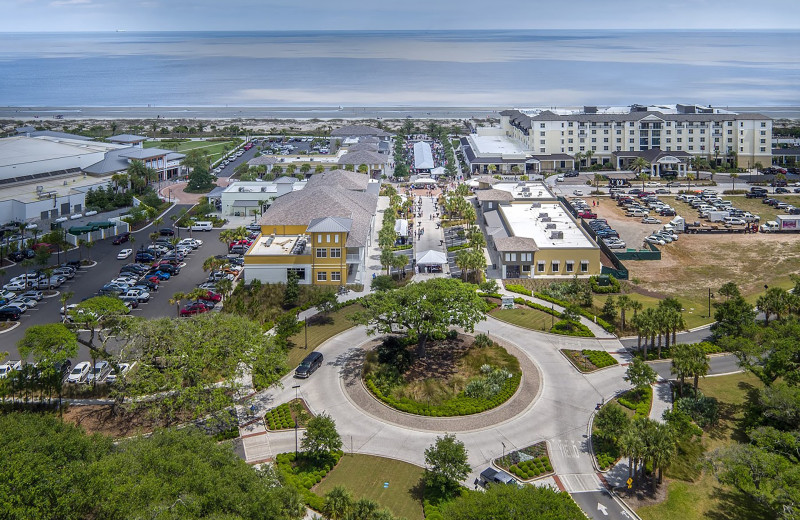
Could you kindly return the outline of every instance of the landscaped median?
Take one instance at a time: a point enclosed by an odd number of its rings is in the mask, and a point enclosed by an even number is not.
[[[276,431],[293,429],[296,425],[301,428],[305,427],[307,421],[314,416],[310,411],[305,403],[302,399],[294,399],[288,403],[284,403],[274,408],[265,414],[264,418],[268,431]]]
[[[589,328],[580,322],[578,316],[573,314],[569,311],[561,312],[556,310],[519,297],[514,298],[515,309],[499,309],[502,295],[498,293],[479,293],[487,302],[490,308],[488,312],[494,318],[523,328],[556,334],[580,337],[595,337]]]
[[[363,369],[363,382],[372,395],[385,404],[400,411],[412,414],[433,417],[447,417],[477,414],[499,406],[513,396],[520,384],[522,376],[518,359],[484,335],[470,336],[452,334],[447,338],[433,342],[427,346],[428,353],[425,358],[414,359],[409,348],[413,344],[402,338],[388,337],[375,350],[368,352]]]
[[[586,349],[580,350],[576,350],[562,349],[561,351],[580,372],[589,373],[604,368],[618,364],[617,360],[612,357],[608,352],[599,350],[590,350]]]
[[[510,473],[522,481],[529,481],[548,476],[553,473],[553,468],[549,458],[546,442],[543,441],[536,444],[508,453],[503,457],[499,458],[494,461],[497,466]]]

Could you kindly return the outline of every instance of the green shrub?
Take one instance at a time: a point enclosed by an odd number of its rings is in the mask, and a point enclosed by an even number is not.
[[[719,404],[716,398],[706,396],[698,392],[697,396],[680,398],[675,402],[674,409],[677,411],[682,412],[690,416],[695,423],[702,428],[717,424],[719,416]]]
[[[530,296],[532,295],[532,291],[528,289],[521,285],[515,284],[505,284],[505,287],[508,291]]]
[[[600,286],[598,276],[594,275],[589,278],[590,286],[593,292],[597,294],[604,294],[619,293],[621,289],[621,285],[617,279],[611,275],[608,276],[609,282],[609,286]]]
[[[580,352],[596,367],[598,368],[605,368],[605,367],[617,364],[617,362],[609,353],[605,351],[595,350],[589,350],[585,349]]]
[[[562,319],[554,324],[550,331],[552,333],[556,334],[580,337],[594,337],[594,335],[588,327],[578,322]]]
[[[618,403],[627,408],[635,411],[635,417],[648,417],[651,406],[653,395],[653,391],[651,386],[645,386],[645,387],[634,389],[627,392],[617,398]]]

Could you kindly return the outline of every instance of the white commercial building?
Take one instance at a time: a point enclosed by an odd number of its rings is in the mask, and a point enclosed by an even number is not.
[[[276,181],[243,181],[235,182],[224,188],[218,193],[209,195],[210,199],[215,194],[220,200],[221,212],[223,216],[245,216],[252,215],[252,211],[257,211],[259,214],[269,207],[276,198],[291,192],[303,189],[306,185],[306,181],[300,181],[292,177],[279,177]]]
[[[503,135],[516,141],[526,153],[551,155],[566,154],[573,157],[582,153],[584,163],[598,163],[611,162],[614,152],[639,152],[656,149],[666,152],[683,152],[719,163],[735,158],[739,167],[750,168],[757,163],[771,165],[772,118],[756,113],[736,113],[709,106],[679,105],[615,107],[606,108],[590,107],[574,110],[515,109],[502,111],[500,129]],[[591,158],[586,160],[585,154],[591,152]]]

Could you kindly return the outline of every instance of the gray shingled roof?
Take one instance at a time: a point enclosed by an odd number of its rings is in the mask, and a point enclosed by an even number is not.
[[[512,193],[508,191],[495,189],[491,188],[493,189],[476,190],[475,194],[478,201],[508,202],[513,201],[514,198]]]
[[[347,125],[336,129],[331,132],[331,137],[354,137],[367,136],[390,137],[392,134],[378,128],[362,125]]]
[[[289,193],[278,198],[264,213],[259,221],[263,225],[309,225],[317,219],[324,219],[328,217],[339,217],[353,220],[346,247],[363,247],[367,244],[371,220],[376,211],[378,196],[373,194],[345,189],[338,186],[319,185],[315,186],[308,185],[302,190]]]
[[[327,187],[340,187],[348,190],[361,191],[365,191],[369,183],[369,175],[338,169],[312,175],[308,181],[308,187],[324,186]]]
[[[348,153],[359,151],[363,151],[378,152],[378,143],[364,143],[360,142],[347,147]]]
[[[147,137],[130,134],[121,134],[113,136],[106,138],[110,142],[129,144],[142,142],[147,140]]]
[[[349,218],[337,217],[324,217],[312,220],[307,229],[308,232],[323,232],[327,233],[340,232],[349,232],[352,226],[353,220]]]
[[[93,138],[80,135],[56,131],[48,130],[39,130],[35,131],[26,133],[30,137],[50,137],[60,139],[67,139],[83,141],[92,141]]]
[[[95,175],[102,175],[111,174],[125,170],[130,166],[128,160],[120,155],[130,149],[124,148],[126,149],[114,150],[107,152],[102,160],[82,169],[87,173]]]
[[[272,156],[261,155],[263,156],[256,157],[248,161],[248,165],[252,166],[267,165],[274,165],[277,161],[277,157]]]
[[[363,150],[358,151],[349,152],[340,157],[337,162],[341,165],[359,165],[364,164],[369,165],[380,164],[384,164],[388,163],[388,158],[384,155],[374,152]]]
[[[494,241],[497,251],[500,252],[529,251],[536,251],[539,249],[532,238],[524,237],[495,237]]]
[[[146,159],[161,156],[165,156],[173,152],[169,150],[154,148],[127,148],[122,150],[121,156],[127,158],[140,160],[141,159]]]
[[[274,182],[277,184],[293,184],[298,181],[295,177],[288,175],[283,175],[285,176],[278,177]]]

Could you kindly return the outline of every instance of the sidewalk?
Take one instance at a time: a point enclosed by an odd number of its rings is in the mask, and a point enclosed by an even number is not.
[[[663,414],[665,410],[672,410],[672,389],[668,380],[660,379],[652,386],[653,392],[653,400],[649,416],[650,419],[664,423]]]
[[[501,294],[507,296],[519,297],[546,307],[550,307],[560,312],[565,311],[564,307],[540,299],[535,297],[512,292],[507,290],[501,285],[499,292]],[[600,326],[587,318],[583,316],[580,317],[580,322],[588,327],[597,339],[618,339],[615,335],[607,332]]]

